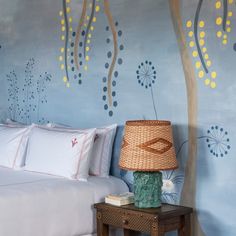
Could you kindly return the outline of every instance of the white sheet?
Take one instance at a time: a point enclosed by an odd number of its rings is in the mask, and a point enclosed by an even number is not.
[[[20,171],[16,171],[9,169],[0,167],[0,235],[11,236],[75,236],[95,233],[95,217],[93,204],[104,200],[105,196],[110,193],[119,193],[128,191],[126,184],[120,179],[113,177],[106,178],[96,177],[89,177],[88,182],[82,182],[60,178],[42,174]]]

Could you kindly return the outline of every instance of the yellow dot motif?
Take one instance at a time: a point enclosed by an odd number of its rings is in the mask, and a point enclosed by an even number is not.
[[[88,70],[88,66],[86,64],[84,67],[85,72],[86,71]]]
[[[225,38],[222,42],[225,46],[228,42]]]
[[[212,72],[211,73],[211,78],[214,79],[217,77],[217,73],[214,71]]]
[[[200,70],[202,71],[199,71],[198,76],[199,78],[203,78],[204,76],[204,71]]]
[[[67,88],[70,88],[70,83],[68,81],[66,84]]]
[[[218,38],[222,37],[222,32],[220,31],[217,32],[217,36]]]
[[[194,56],[192,57],[197,57],[198,55],[197,51],[193,51],[192,55]]]
[[[61,56],[59,56],[59,61],[62,61],[63,59],[63,57]]]
[[[216,19],[216,23],[217,25],[221,25],[222,23],[222,18],[221,17],[217,17]]]
[[[210,88],[214,88],[212,89],[216,88],[216,83],[215,82],[211,82],[210,86],[212,87]]]
[[[100,11],[100,6],[97,5],[95,9],[97,13],[98,12]]]
[[[192,20],[191,22],[190,20],[186,22],[186,27],[189,28],[188,32],[189,40],[188,44],[191,49],[192,47],[192,56],[197,59],[195,63],[195,67],[197,71],[197,75],[199,79],[203,79],[204,77],[204,84],[210,88],[214,89],[215,87],[216,89],[216,83],[214,80],[217,76],[216,72],[214,71],[209,71],[210,78],[206,78],[207,74],[207,70],[203,70],[203,66],[201,61],[200,61],[198,57],[199,57],[198,51],[196,49],[196,43],[194,39],[192,37],[194,36],[194,32],[190,29],[193,26]],[[198,40],[199,44],[201,47],[201,52],[202,56],[204,59],[205,64],[207,67],[211,67],[212,65],[209,54],[207,52],[207,47],[205,46],[206,42],[205,39],[207,35],[205,29],[204,31],[205,23],[202,19],[198,24],[198,27],[202,29],[200,29],[198,35],[199,39]],[[222,39],[227,41],[227,36],[228,35],[224,34],[220,29],[216,34],[218,38],[222,38]],[[221,8],[222,4],[221,0],[217,0],[215,5],[217,9]],[[221,17],[217,17],[216,20],[216,24],[221,25],[223,21]],[[227,31],[227,28],[231,28],[228,25],[226,28]]]
[[[207,66],[210,67],[212,63],[211,62],[209,59],[206,63]]]
[[[195,46],[195,45],[194,41],[190,41],[189,45],[191,48]]]
[[[205,26],[205,22],[204,21],[200,21],[199,23],[199,27],[202,28]]]
[[[192,27],[192,23],[189,19],[189,22],[188,20],[186,24],[187,28],[188,28]]]
[[[62,54],[64,52],[64,48],[62,48],[60,50]]]
[[[195,64],[195,66],[198,70],[201,66],[201,64],[198,60]]]
[[[200,46],[203,46],[205,43],[206,42],[202,39],[200,39],[199,42]]]
[[[86,56],[85,60],[86,58],[86,61],[88,61],[90,60],[89,56]]]
[[[65,82],[66,83],[68,79],[67,78],[65,75],[63,78],[64,83]]]
[[[232,4],[233,2],[233,0],[228,0],[229,4]]]
[[[61,37],[62,42],[63,41],[65,40],[65,36],[63,34]]]
[[[87,52],[91,49],[87,46],[86,49]]]
[[[61,29],[62,32],[66,31],[65,30],[65,26],[62,26]]]
[[[194,35],[193,31],[190,31],[188,34],[189,37],[193,37],[193,33]]]
[[[67,7],[66,10],[67,13],[70,13],[71,12],[71,8],[69,7]]]
[[[229,21],[228,19],[226,22],[226,25],[230,25],[231,23],[230,19]]]
[[[199,35],[201,37],[199,38],[204,38],[205,36],[205,32],[203,31],[201,31]]]
[[[65,67],[64,64],[61,64],[60,68],[62,69],[60,70],[64,70]]]
[[[209,85],[210,83],[210,79],[207,79],[203,82],[205,82],[205,85]]]
[[[93,22],[96,22],[97,20],[97,18],[95,17],[93,17]]]
[[[231,11],[228,12],[228,17],[232,17],[233,16],[233,12]]]
[[[66,24],[65,23],[64,19],[62,19],[61,22],[62,25]]]
[[[215,8],[218,9],[222,8],[221,7],[221,2],[219,1],[218,0],[215,4]]]
[[[210,57],[209,56],[208,54],[205,54],[204,57],[206,60]]]
[[[229,34],[231,32],[231,28],[229,27],[228,26],[226,30]]]

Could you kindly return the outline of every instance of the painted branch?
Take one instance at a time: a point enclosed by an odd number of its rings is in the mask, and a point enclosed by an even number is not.
[[[185,178],[182,193],[181,200],[181,204],[192,207],[196,208],[196,169],[197,147],[197,86],[195,73],[188,50],[184,32],[182,25],[182,21],[180,11],[180,0],[169,0],[169,3],[172,20],[177,39],[184,71],[186,85],[188,106],[188,141],[189,139],[188,148],[188,158],[185,169]],[[198,222],[197,214],[195,212],[193,219],[193,236],[202,236],[204,235]]]

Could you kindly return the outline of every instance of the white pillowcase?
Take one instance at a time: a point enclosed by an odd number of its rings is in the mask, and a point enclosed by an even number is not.
[[[103,177],[108,177],[109,175],[110,166],[112,153],[113,144],[116,132],[117,124],[112,125],[96,129],[96,133],[95,142],[93,148],[90,167],[89,172],[92,175]]]
[[[31,127],[19,127],[8,125],[0,125],[0,165],[6,167],[17,169],[21,167],[23,162],[26,150],[27,142],[28,138],[28,134]]]
[[[34,127],[31,132],[29,138],[26,158],[24,170],[32,171],[54,175],[61,176],[72,179],[76,179],[84,181],[87,181],[90,159],[90,155],[94,141],[95,133],[96,129],[92,129],[84,131],[65,131],[55,130],[47,128]]]

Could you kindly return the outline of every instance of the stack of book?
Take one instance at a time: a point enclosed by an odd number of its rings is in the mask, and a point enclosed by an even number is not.
[[[127,193],[117,194],[111,194],[105,197],[105,203],[111,204],[116,206],[120,206],[134,203],[134,194],[130,192],[125,192]]]

